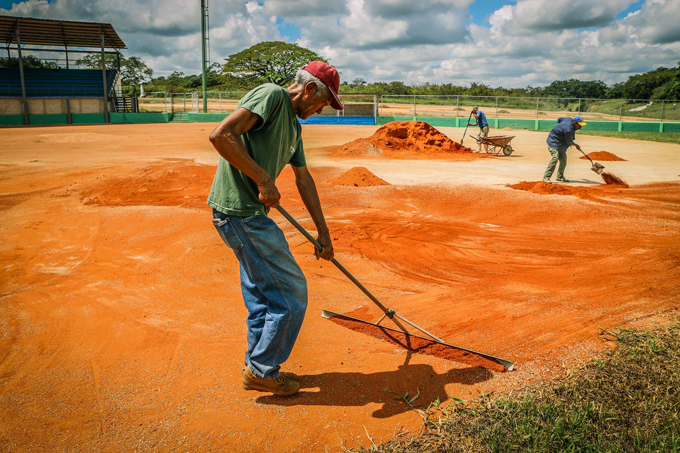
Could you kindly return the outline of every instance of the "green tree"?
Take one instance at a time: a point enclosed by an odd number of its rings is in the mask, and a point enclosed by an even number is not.
[[[311,50],[296,45],[278,41],[259,43],[247,49],[226,58],[222,69],[224,74],[247,79],[254,79],[260,82],[269,82],[284,86],[290,84],[299,68],[312,60],[328,61]]]
[[[22,62],[25,69],[57,69],[58,65],[54,62],[42,61],[37,57],[33,55],[22,55]],[[19,68],[19,62],[18,58],[11,57],[9,58],[0,58],[0,67],[5,68]]]
[[[479,84],[472,82],[467,94],[473,96],[493,96],[493,90],[488,86],[484,84]]]
[[[139,86],[150,81],[153,75],[153,70],[146,65],[140,58],[133,56],[132,57],[125,59],[121,63],[121,70],[122,84],[129,85]]]
[[[123,85],[128,85],[139,86],[152,80],[153,70],[146,65],[141,58],[134,56],[126,59],[121,53],[119,58],[116,54],[105,54],[105,67],[108,69],[117,69],[120,62],[121,80]],[[101,54],[97,53],[87,55],[76,62],[78,65],[93,69],[101,69]]]
[[[607,92],[607,85],[601,81],[581,81],[577,79],[571,79],[567,80],[562,80],[553,82],[543,90],[545,96],[564,98],[592,98],[599,99],[604,98]]]
[[[623,91],[624,97],[631,99],[647,99],[651,98],[655,90],[672,80],[676,77],[677,70],[673,68],[660,67],[655,70],[642,74],[632,76],[623,84]]]

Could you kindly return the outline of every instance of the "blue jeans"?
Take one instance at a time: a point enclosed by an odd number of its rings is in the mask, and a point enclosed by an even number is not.
[[[246,217],[230,216],[213,209],[213,223],[222,239],[234,252],[240,263],[241,292],[248,312],[247,321],[247,339],[248,345],[245,357],[245,363],[255,376],[267,379],[276,379],[280,373],[280,365],[288,359],[296,340],[304,318],[308,301],[306,279],[291,253],[282,231],[271,219],[264,215]]]
[[[557,179],[564,179],[564,170],[567,164],[567,156],[566,151],[562,152],[550,147],[547,148],[551,154],[551,158],[544,174],[544,178],[550,179],[551,178],[557,164],[559,161],[559,166],[557,170]]]

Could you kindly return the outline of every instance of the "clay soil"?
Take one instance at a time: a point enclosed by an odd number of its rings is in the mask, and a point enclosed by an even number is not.
[[[387,306],[451,344],[514,361],[517,371],[509,372],[465,354],[446,356],[408,351],[395,342],[320,317],[322,308],[376,322],[382,312],[329,262],[315,260],[311,244],[277,213],[273,212],[309,282],[309,305],[302,331],[285,369],[300,375],[302,391],[294,397],[279,397],[240,389],[246,331],[237,260],[216,234],[205,201],[218,159],[207,138],[213,123],[15,128],[0,128],[0,443],[6,451],[341,451],[342,447],[367,446],[391,438],[395,431],[419,432],[421,416],[395,395],[420,395],[413,405],[425,407],[437,398],[474,398],[481,392],[507,392],[560,376],[612,345],[600,329],[649,326],[674,316],[680,301],[680,146],[585,136],[578,143],[591,149],[619,149],[629,162],[612,162],[606,167],[632,185],[627,188],[605,186],[573,152],[565,175],[573,182],[544,188],[537,183],[549,159],[544,133],[513,131],[515,154],[501,159],[456,159],[440,153],[417,157],[336,153],[332,150],[358,139],[369,139],[379,128],[362,126],[303,126],[305,148],[335,246],[336,258]],[[296,192],[292,170],[286,168],[277,182],[284,207],[310,231],[314,226]],[[329,182],[355,167],[363,167],[391,185],[339,185]],[[441,130],[449,139],[463,137],[463,128]]]
[[[372,136],[355,140],[340,146],[332,147],[328,150],[331,154],[337,155],[380,156],[396,158],[402,158],[445,157],[463,159],[473,157],[482,157],[482,154],[474,155],[471,149],[453,140],[427,123],[420,121],[393,121],[379,128]]]

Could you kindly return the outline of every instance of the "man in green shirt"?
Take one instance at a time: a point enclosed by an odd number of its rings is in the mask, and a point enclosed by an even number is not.
[[[307,303],[306,279],[291,253],[282,231],[267,215],[270,208],[278,205],[281,196],[275,184],[276,179],[287,163],[292,166],[298,191],[316,226],[322,250],[314,250],[317,258],[333,260],[333,247],[314,181],[307,168],[301,136],[301,126],[297,118],[306,119],[329,105],[338,110],[343,108],[338,98],[339,76],[334,67],[319,61],[312,61],[299,70],[292,85],[286,89],[274,84],[265,84],[249,92],[239,103],[236,110],[221,122],[210,135],[210,140],[221,157],[208,199],[208,205],[213,208],[213,223],[224,242],[234,251],[240,263],[241,289],[247,310],[248,344],[242,376],[242,388],[286,395],[299,391],[298,378],[292,373],[280,372],[280,366],[288,359],[303,321]]]

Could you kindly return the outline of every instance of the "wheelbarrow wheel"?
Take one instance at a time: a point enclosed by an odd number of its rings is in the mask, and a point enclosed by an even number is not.
[[[513,150],[513,148],[509,145],[507,145],[503,147],[503,154],[506,156],[508,156],[512,154]]]

